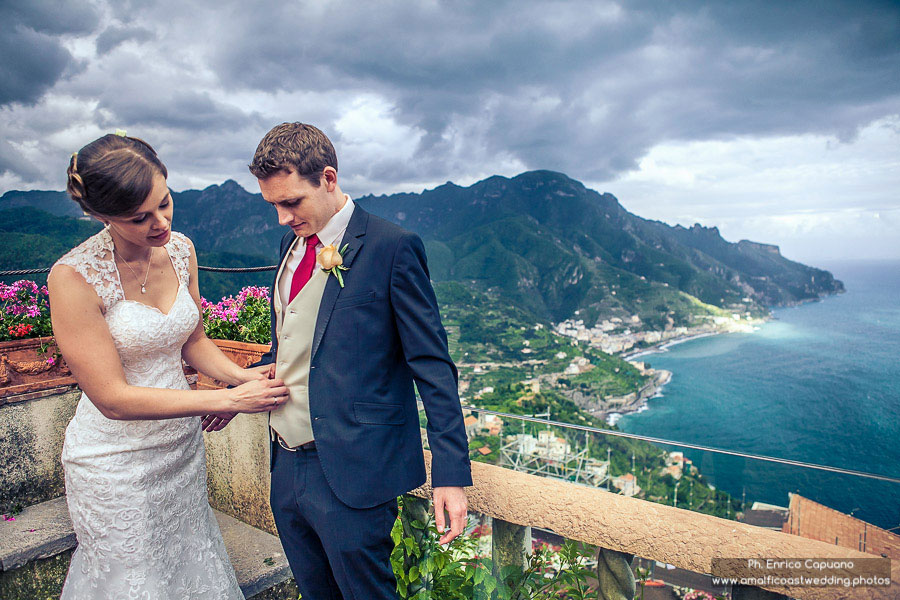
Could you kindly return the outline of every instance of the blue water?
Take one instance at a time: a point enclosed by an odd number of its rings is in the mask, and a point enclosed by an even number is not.
[[[900,477],[900,262],[861,263],[845,262],[823,266],[844,282],[848,292],[817,302],[774,311],[775,318],[753,333],[720,335],[686,342],[640,358],[655,367],[673,371],[672,381],[664,388],[662,397],[650,399],[647,411],[624,416],[618,425],[626,431],[699,444]],[[889,483],[695,451],[685,453],[718,488],[751,502],[756,500],[786,506],[789,492],[797,492],[816,501],[885,528],[900,526],[900,484]]]

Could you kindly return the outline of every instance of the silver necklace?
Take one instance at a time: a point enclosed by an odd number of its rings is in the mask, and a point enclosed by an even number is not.
[[[136,281],[141,284],[141,293],[144,294],[146,293],[146,286],[148,279],[151,265],[152,261],[152,257],[153,247],[150,247],[148,258],[148,264],[146,273],[142,284],[136,273],[129,263],[119,253],[119,257],[122,261],[128,268],[131,272]]]

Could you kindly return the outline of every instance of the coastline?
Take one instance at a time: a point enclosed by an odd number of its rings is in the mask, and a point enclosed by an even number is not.
[[[591,412],[611,425],[615,425],[622,416],[643,411],[648,409],[647,401],[651,398],[661,397],[663,388],[672,380],[673,372],[661,369],[650,369],[651,381],[647,384],[632,398],[612,398],[604,401],[596,410]],[[732,325],[724,327],[717,327],[712,330],[688,333],[633,352],[620,355],[623,360],[631,361],[644,356],[666,352],[670,347],[690,341],[727,333],[752,333],[762,324],[772,319],[771,316],[765,319],[751,321],[749,326],[743,325],[737,328]]]
[[[622,398],[611,398],[604,400],[600,406],[593,410],[588,410],[591,414],[613,425],[624,415],[647,410],[647,399],[662,396],[662,389],[671,381],[673,374],[670,370],[650,370],[651,380],[636,393]]]
[[[751,333],[759,329],[761,325],[775,319],[774,314],[771,310],[767,318],[751,320],[747,325],[742,324],[738,326],[730,323],[708,331],[692,332],[686,335],[669,339],[647,347],[619,355],[623,360],[630,361],[649,355],[666,352],[670,347],[690,341],[727,333]],[[610,424],[615,424],[623,415],[641,412],[648,409],[647,400],[651,398],[663,396],[662,389],[671,381],[672,373],[668,371],[650,369],[649,371],[654,377],[653,381],[643,388],[635,399],[614,408],[609,406],[598,407],[595,414],[608,422],[611,415],[615,415]],[[845,288],[834,293],[789,303],[771,308],[790,308],[821,301],[845,293]],[[657,377],[657,373],[664,373],[665,377]],[[652,390],[652,392],[644,394],[644,390]],[[613,398],[612,401],[625,400]]]
[[[717,335],[725,333],[730,333],[735,332],[730,330],[723,330],[719,331],[707,332],[675,338],[644,348],[640,349],[635,352],[621,355],[620,358],[627,361],[647,355],[665,352],[670,347],[693,340]]]

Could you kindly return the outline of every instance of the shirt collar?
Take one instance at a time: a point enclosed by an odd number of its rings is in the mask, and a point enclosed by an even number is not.
[[[355,205],[349,195],[344,194],[345,202],[344,206],[331,218],[317,235],[321,244],[326,245],[330,245],[339,241],[347,227],[351,218]]]

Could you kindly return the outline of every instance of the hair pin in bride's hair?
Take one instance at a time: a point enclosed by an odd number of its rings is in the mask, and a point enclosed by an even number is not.
[[[115,135],[123,137],[127,137],[127,135],[126,130],[122,129],[117,129],[116,128]]]

